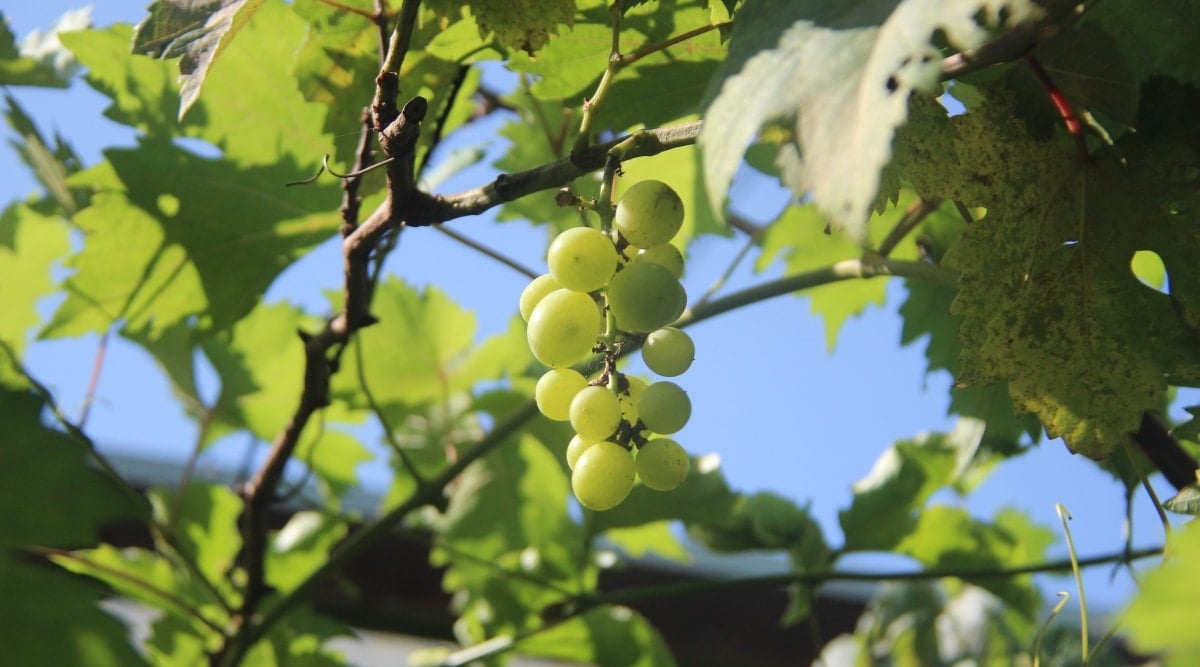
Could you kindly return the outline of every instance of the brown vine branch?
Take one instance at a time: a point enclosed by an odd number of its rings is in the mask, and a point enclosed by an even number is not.
[[[604,168],[610,150],[619,144],[633,140],[622,158],[627,159],[656,155],[670,149],[695,144],[702,122],[698,120],[649,130],[645,130],[601,144],[594,145],[573,156],[515,174],[502,174],[491,183],[452,195],[429,195],[422,193],[415,196],[422,200],[418,218],[408,220],[407,226],[427,226],[466,216],[477,215],[495,206],[539,191],[560,188],[578,177]]]

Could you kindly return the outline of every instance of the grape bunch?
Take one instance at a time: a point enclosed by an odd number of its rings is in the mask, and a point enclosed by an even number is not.
[[[534,279],[520,295],[520,313],[527,323],[527,339],[535,358],[550,368],[536,383],[535,398],[539,411],[552,420],[569,421],[575,432],[566,453],[574,493],[583,506],[597,511],[613,508],[628,496],[638,478],[648,488],[666,492],[681,484],[689,471],[689,456],[680,444],[668,436],[682,429],[691,415],[691,403],[685,391],[672,381],[646,382],[617,371],[616,360],[623,348],[640,344],[644,364],[657,375],[676,378],[687,370],[694,359],[694,341],[681,330],[668,326],[683,313],[687,296],[679,280],[684,265],[680,252],[669,242],[682,226],[684,212],[681,198],[664,182],[649,180],[632,185],[617,204],[611,232],[585,226],[568,229],[553,239],[546,256],[550,272]],[[601,370],[592,382],[574,367]]]

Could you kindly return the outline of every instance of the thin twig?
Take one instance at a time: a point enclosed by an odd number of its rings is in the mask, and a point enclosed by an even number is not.
[[[93,360],[93,364],[85,392],[80,415],[77,421],[78,428],[82,431],[86,425],[92,404],[94,403],[106,355],[111,329],[107,329],[101,336]]]
[[[634,63],[647,56],[693,38],[712,31],[732,27],[733,22],[723,22],[714,24],[704,25],[661,42],[644,46],[628,55],[620,57],[621,65],[626,66]]]
[[[432,227],[437,231],[474,250],[513,269],[531,279],[538,277],[539,273],[515,260],[460,233],[441,225]]]
[[[886,257],[896,248],[903,239],[925,220],[925,218],[940,207],[942,200],[937,198],[928,200],[919,198],[908,207],[903,215],[880,244],[876,252],[881,256]]]

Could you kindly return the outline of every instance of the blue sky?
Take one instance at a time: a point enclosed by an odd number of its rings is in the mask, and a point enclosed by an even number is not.
[[[924,375],[923,342],[899,349],[901,321],[894,312],[906,294],[902,283],[889,286],[889,305],[846,323],[833,354],[826,351],[824,326],[802,298],[781,297],[696,326],[697,361],[679,381],[694,401],[694,418],[677,439],[695,454],[718,452],[732,485],[745,491],[773,490],[811,506],[835,543],[840,541],[836,512],[850,503],[852,483],[865,475],[887,444],[926,430],[948,430],[954,422],[946,416],[948,375]],[[1063,503],[1075,517],[1071,528],[1081,555],[1117,550],[1123,545],[1124,503],[1120,485],[1086,461],[1071,455],[1060,441],[1050,441],[1000,469],[967,500],[967,507],[983,518],[1005,505],[1018,506],[1058,533],[1054,504]],[[141,456],[182,461],[190,448],[195,429],[172,400],[163,376],[146,355],[115,339],[106,359],[87,430],[109,450]],[[481,335],[505,330],[527,279],[427,229],[407,232],[393,260],[412,284],[435,285],[478,314]],[[89,165],[99,160],[102,146],[133,143],[133,134],[100,116],[105,100],[78,81],[70,91],[10,90],[47,132],[57,130],[70,140]],[[98,342],[96,337],[35,343],[30,350],[29,365],[55,391],[68,411],[80,408]],[[336,286],[341,271],[337,245],[331,242],[290,268],[268,294],[268,300],[286,299],[324,309],[322,290]],[[454,221],[453,228],[543,271],[545,232],[523,223],[492,225],[486,219]],[[742,240],[702,238],[691,249],[685,284],[693,298],[705,291],[739,251]],[[740,213],[766,221],[788,198],[771,184],[742,180],[733,193]],[[73,3],[48,0],[3,9],[16,35],[47,26]],[[1097,568],[1087,578],[1089,602],[1101,609],[1112,608],[1133,589],[1128,575]],[[0,202],[24,197],[36,187],[12,151],[0,151]],[[93,8],[96,23],[135,22],[144,14],[145,0],[107,0]],[[1139,547],[1162,543],[1162,529],[1143,493],[1135,503],[1135,542]],[[452,191],[484,183],[495,175],[485,162],[454,177],[441,190]],[[779,269],[754,276],[752,257],[734,273],[725,291],[773,277]],[[245,441],[205,459],[211,466],[241,455]],[[457,145],[479,141],[503,119],[494,117]],[[1047,596],[1075,586],[1062,577],[1047,584]],[[1172,494],[1165,484],[1157,485],[1162,498]],[[1060,539],[1054,554],[1066,554]],[[504,149],[496,140],[490,150]]]

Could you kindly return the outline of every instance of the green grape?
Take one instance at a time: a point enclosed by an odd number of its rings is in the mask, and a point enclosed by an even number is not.
[[[675,433],[684,427],[690,418],[691,404],[686,392],[673,382],[657,382],[648,386],[643,393],[638,406],[641,421],[651,431],[661,434]]]
[[[618,261],[618,256],[612,241],[601,231],[588,227],[575,227],[564,231],[557,236],[549,247],[547,258],[551,274],[565,288],[585,292],[591,292],[604,286],[614,274]]]
[[[622,417],[625,421],[631,424],[636,424],[639,418],[638,404],[643,393],[648,385],[645,381],[635,377],[626,376],[628,386],[625,392],[619,395]]]
[[[520,295],[519,308],[523,320],[528,322],[534,308],[540,300],[550,293],[563,287],[552,275],[547,273],[537,277],[526,286]]]
[[[580,437],[588,442],[596,442],[606,438],[615,432],[620,423],[621,415],[619,400],[614,392],[603,386],[589,386],[578,392],[571,403],[569,411],[570,423]]]
[[[679,317],[686,305],[686,294],[682,286],[669,270],[657,264],[645,262],[636,262],[628,265],[614,276],[608,286],[608,302],[619,328],[628,332],[649,332],[667,325]]]
[[[636,469],[633,457],[626,449],[614,443],[605,441],[590,446],[580,455],[573,468],[571,480],[573,491],[582,505],[592,510],[601,511],[613,508],[628,496],[633,487]]]
[[[541,413],[551,420],[560,421],[567,421],[569,417],[569,410],[571,402],[575,395],[587,385],[586,379],[578,372],[569,368],[553,368],[540,377],[535,388],[535,400]]]
[[[576,433],[569,442],[566,451],[566,461],[569,469],[573,470],[579,458],[584,451],[596,443],[592,442],[586,441]]]
[[[527,328],[527,339],[531,350],[537,360],[550,367],[562,367],[571,365],[587,357],[592,351],[597,337],[601,332],[603,321],[601,313],[592,297],[586,293],[563,289],[559,289],[545,296],[533,310]]]
[[[637,473],[643,484],[649,488],[660,491],[669,491],[679,486],[687,476],[690,465],[688,454],[675,440],[668,438],[655,438],[639,448],[635,463]]]
[[[650,247],[669,241],[681,228],[684,216],[684,206],[678,195],[665,183],[655,180],[637,182],[627,190],[616,206],[614,225],[631,244],[644,248]]]
[[[658,264],[669,270],[678,280],[682,275],[684,267],[684,260],[678,248],[668,242],[647,248],[640,249],[633,258],[633,262],[648,262]]]
[[[662,376],[673,377],[680,375],[687,371],[694,359],[695,350],[694,341],[684,332],[671,326],[651,332],[647,337],[642,349],[643,361],[650,370]]]

